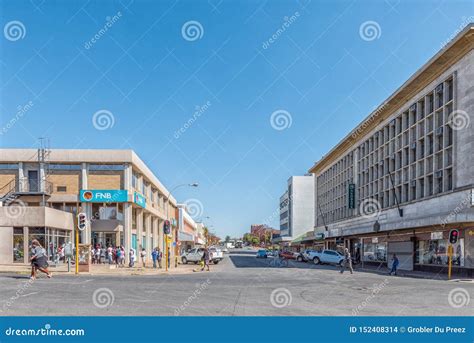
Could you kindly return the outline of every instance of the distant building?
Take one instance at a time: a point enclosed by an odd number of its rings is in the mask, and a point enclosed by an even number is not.
[[[258,237],[260,241],[264,241],[266,235],[268,236],[271,241],[272,237],[276,236],[280,234],[280,231],[270,227],[268,225],[262,224],[253,224],[252,226],[251,224],[251,229],[250,233],[253,235]]]
[[[311,174],[303,176],[293,176],[288,179],[287,188],[284,193],[280,198],[280,237],[275,238],[273,243],[288,243],[309,231],[314,230],[314,218],[315,214],[314,205],[314,176]]]

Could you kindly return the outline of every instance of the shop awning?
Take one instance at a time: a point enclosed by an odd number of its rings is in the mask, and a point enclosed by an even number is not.
[[[302,243],[305,239],[307,237],[305,232],[305,234],[303,234],[299,236],[295,239],[291,241],[291,245],[298,244]]]

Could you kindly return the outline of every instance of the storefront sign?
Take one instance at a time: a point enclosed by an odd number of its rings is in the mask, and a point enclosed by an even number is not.
[[[443,232],[431,232],[431,240],[438,240],[443,239]]]
[[[378,237],[373,237],[372,239],[372,243],[378,243]]]
[[[106,203],[107,202],[128,202],[128,194],[127,190],[80,190],[80,201],[83,202]]]
[[[351,183],[348,186],[348,208],[353,209],[355,208],[355,184]]]
[[[146,207],[146,198],[141,194],[137,192],[134,192],[134,203],[144,208]]]

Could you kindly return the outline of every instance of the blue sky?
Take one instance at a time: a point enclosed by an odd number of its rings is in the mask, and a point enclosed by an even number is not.
[[[0,0],[0,23],[4,30],[0,42],[1,127],[5,129],[22,105],[33,104],[0,137],[0,147],[37,147],[37,137],[49,137],[53,148],[89,148],[134,149],[169,189],[178,184],[197,181],[200,188],[181,188],[174,194],[179,201],[196,199],[200,202],[199,215],[212,217],[207,221],[219,235],[240,235],[249,230],[249,224],[267,222],[278,228],[279,199],[290,175],[303,175],[308,169],[431,57],[474,15],[474,1],[222,1],[218,0],[146,1],[38,1]],[[288,121],[270,121],[274,112]],[[114,121],[92,121],[99,116]]]

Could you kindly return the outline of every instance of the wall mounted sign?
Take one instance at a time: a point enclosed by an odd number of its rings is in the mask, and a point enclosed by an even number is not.
[[[120,202],[128,202],[128,194],[127,190],[80,190],[80,201],[83,202],[104,203],[111,202],[109,203]]]
[[[348,186],[348,208],[353,209],[355,208],[355,185],[354,183],[350,183]]]
[[[134,192],[134,203],[144,208],[146,207],[146,198],[141,194],[137,192]]]

